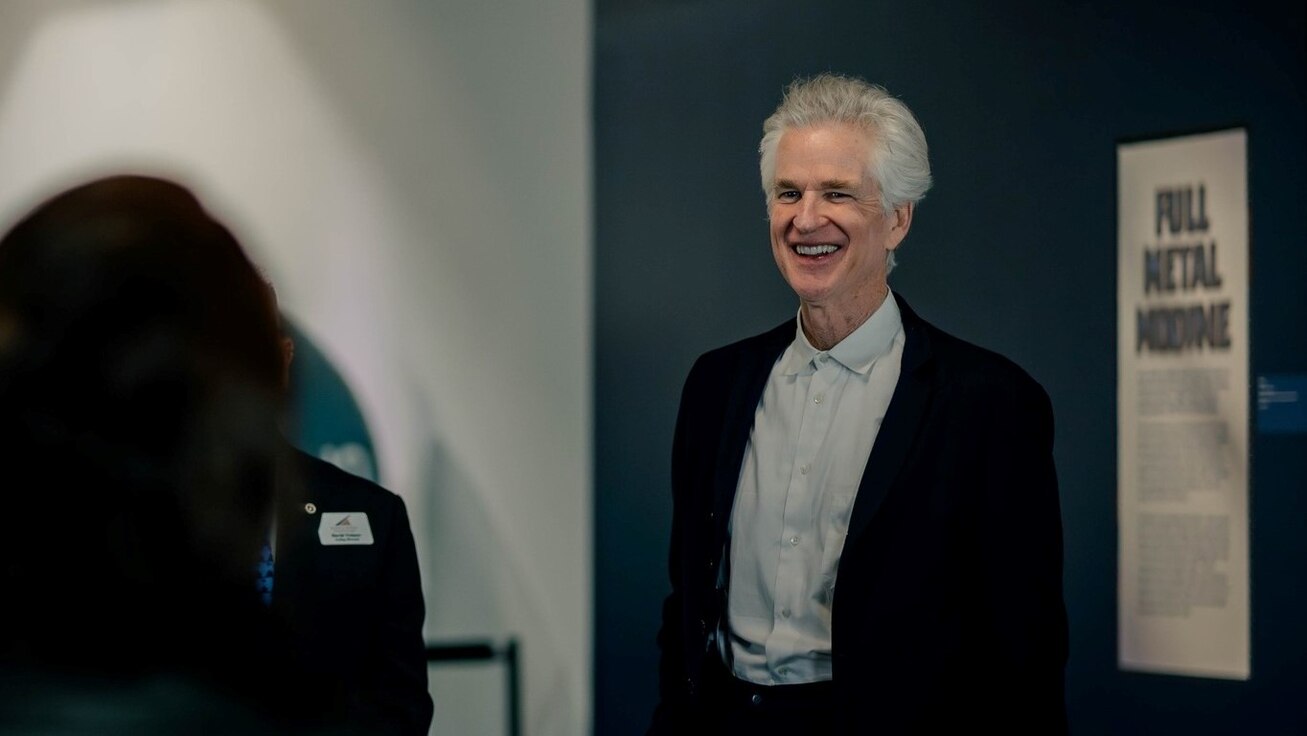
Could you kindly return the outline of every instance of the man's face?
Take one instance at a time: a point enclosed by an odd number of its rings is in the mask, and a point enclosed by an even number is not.
[[[770,192],[769,216],[772,251],[782,275],[806,307],[817,307],[840,314],[865,316],[878,305],[887,288],[886,253],[899,245],[908,230],[911,206],[900,207],[887,216],[882,209],[879,188],[870,173],[870,135],[850,124],[832,123],[785,131],[778,144],[775,173]]]

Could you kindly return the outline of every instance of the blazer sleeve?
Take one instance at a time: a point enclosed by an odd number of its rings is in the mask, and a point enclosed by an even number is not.
[[[683,555],[684,516],[691,504],[686,495],[693,492],[691,465],[691,437],[696,389],[703,362],[702,357],[692,368],[683,388],[674,433],[671,462],[672,518],[668,563],[671,591],[663,602],[661,624],[657,639],[659,650],[659,698],[648,732],[648,736],[657,736],[686,733],[691,692],[684,657],[685,645],[683,625],[684,612]]]
[[[982,517],[979,524],[984,575],[982,613],[994,638],[990,666],[997,687],[991,689],[994,722],[1010,732],[1054,734],[1066,733],[1064,674],[1068,645],[1067,623],[1062,587],[1062,528],[1053,451],[1054,424],[1050,400],[1040,385],[1025,375],[1007,391],[998,392],[994,406],[996,431],[988,433]]]
[[[415,544],[403,500],[397,495],[387,493],[390,535],[383,550],[381,596],[378,625],[379,662],[370,697],[377,721],[384,724],[384,733],[423,735],[428,732],[433,713],[432,702],[428,692],[427,667],[422,627],[426,616]]]

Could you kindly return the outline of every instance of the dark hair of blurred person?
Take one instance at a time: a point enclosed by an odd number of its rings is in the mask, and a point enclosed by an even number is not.
[[[0,240],[0,505],[6,518],[0,549],[6,612],[0,640],[0,730],[90,730],[99,733],[183,730],[204,723],[208,732],[297,724],[310,685],[285,656],[282,638],[253,591],[254,564],[270,527],[278,439],[276,420],[282,365],[277,324],[261,278],[233,236],[183,187],[158,179],[122,175],[68,190],[39,206]]]

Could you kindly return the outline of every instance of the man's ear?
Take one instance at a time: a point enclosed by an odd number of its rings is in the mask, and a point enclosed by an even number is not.
[[[895,250],[905,237],[909,231],[915,209],[915,204],[909,202],[896,205],[888,216],[891,220],[888,241],[886,245],[887,250]]]

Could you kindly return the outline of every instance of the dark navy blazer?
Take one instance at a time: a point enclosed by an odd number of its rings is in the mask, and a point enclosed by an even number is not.
[[[899,298],[905,334],[901,375],[864,470],[840,560],[832,603],[832,668],[842,733],[963,733],[992,727],[1003,733],[1057,734],[1066,731],[1063,677],[1067,651],[1067,625],[1062,590],[1062,531],[1053,454],[1053,416],[1047,393],[1012,361],[946,334],[921,319]],[[720,624],[725,596],[717,587],[728,535],[727,526],[754,414],[772,367],[794,337],[797,323],[793,319],[768,332],[710,352],[698,358],[685,383],[675,433],[672,463],[673,516],[670,561],[672,591],[664,603],[660,645],[660,699],[650,734],[692,733],[697,713],[710,705],[699,698],[705,659],[718,656],[712,635]]]
[[[339,710],[346,732],[426,735],[432,716],[422,629],[425,613],[414,540],[402,498],[376,485],[303,453],[292,451],[289,481],[300,484],[292,490],[280,489],[273,612],[285,621],[302,658],[337,689],[335,696],[322,699]],[[321,544],[318,531],[324,512],[366,513],[374,544],[332,546]]]

